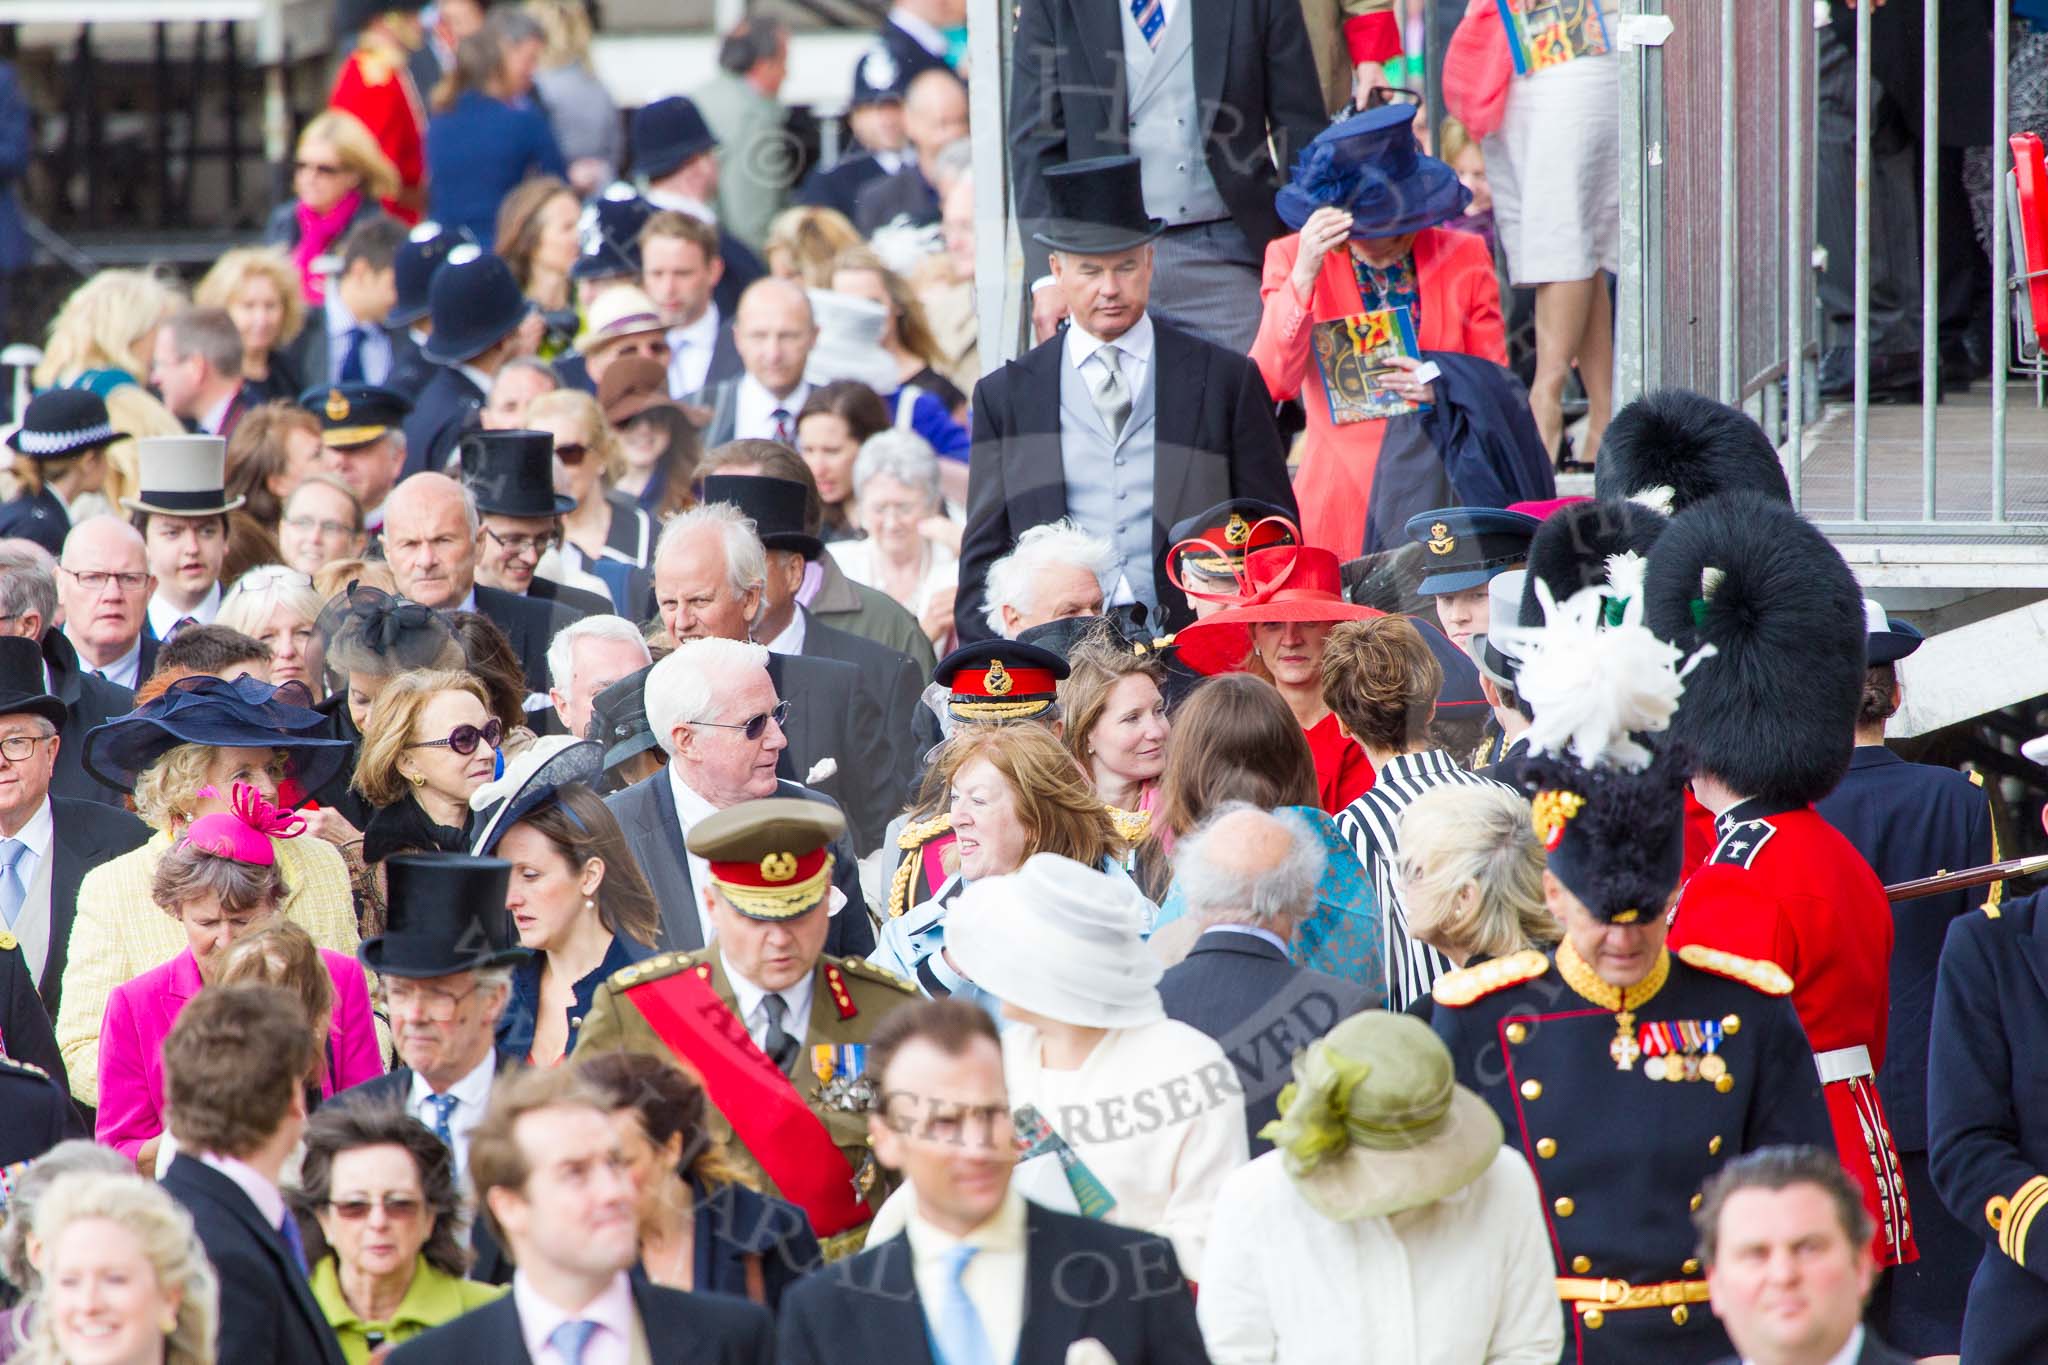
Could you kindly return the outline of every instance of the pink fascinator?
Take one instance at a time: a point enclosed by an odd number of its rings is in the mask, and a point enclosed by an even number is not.
[[[213,855],[257,866],[275,865],[275,851],[270,838],[292,838],[306,828],[303,816],[274,807],[255,787],[239,782],[232,787],[230,812],[204,815],[190,825],[181,840]],[[210,786],[197,793],[202,796],[219,794]]]

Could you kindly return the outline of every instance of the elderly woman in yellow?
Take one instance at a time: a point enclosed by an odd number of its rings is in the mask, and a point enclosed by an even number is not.
[[[331,777],[348,752],[348,742],[325,738],[328,723],[300,684],[271,685],[245,676],[230,682],[207,675],[180,679],[137,710],[87,732],[84,754],[86,769],[102,782],[133,791],[137,813],[157,831],[147,844],[89,870],[82,883],[63,978],[56,1032],[77,1102],[97,1106],[98,1055],[103,1015],[113,989],[176,956],[185,947],[183,927],[156,907],[150,892],[157,863],[187,826],[202,815],[228,811],[235,783],[253,785],[271,802],[290,808]],[[320,947],[353,955],[359,936],[345,863],[335,847],[317,839],[272,839],[277,865],[287,888],[281,913],[304,927]]]
[[[50,325],[44,356],[32,374],[36,388],[85,388],[99,395],[106,403],[111,423],[125,438],[184,434],[184,426],[146,387],[158,327],[185,302],[172,283],[150,271],[111,268],[95,274],[66,298]],[[102,491],[110,510],[136,491],[136,453],[131,439],[110,446],[108,483]],[[74,509],[74,519],[82,519],[91,509]]]

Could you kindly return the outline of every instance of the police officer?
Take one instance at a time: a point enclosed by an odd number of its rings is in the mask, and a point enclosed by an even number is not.
[[[1963,1305],[1981,1249],[1977,1239],[1942,1205],[1929,1174],[1927,1109],[1929,1032],[1942,943],[1954,920],[1982,906],[2000,904],[2002,885],[1951,892],[1891,903],[1895,934],[1890,962],[1890,1002],[1885,1057],[1876,1079],[1904,1172],[1920,1259],[1885,1276],[1872,1300],[1872,1320],[1894,1345],[1922,1356],[1956,1353],[1961,1334]],[[1906,761],[1884,746],[1885,725],[1903,701],[1896,665],[1922,643],[1921,632],[1864,599],[1867,667],[1849,769],[1835,790],[1815,804],[1819,814],[1848,839],[1886,886],[1998,861],[1997,842],[1981,774]]]
[[[885,1016],[916,998],[915,986],[858,960],[823,955],[833,899],[831,843],[844,833],[844,818],[834,805],[771,797],[727,808],[691,826],[688,849],[708,863],[710,884],[700,890],[717,936],[712,946],[696,952],[663,954],[619,970],[598,990],[575,1046],[579,1059],[618,1047],[675,1058],[700,1075],[714,1111],[711,1130],[765,1189],[805,1209],[829,1259],[855,1252],[891,1183],[869,1150],[864,1071],[866,1041]]]
[[[1598,602],[1580,631],[1552,624],[1529,643],[1517,678],[1538,699],[1525,778],[1536,831],[1549,851],[1543,892],[1565,935],[1552,954],[1530,950],[1449,973],[1434,983],[1434,1025],[1453,1053],[1460,1081],[1489,1099],[1536,1178],[1558,1260],[1558,1295],[1568,1314],[1565,1361],[1676,1365],[1713,1360],[1730,1348],[1711,1313],[1690,1219],[1707,1178],[1735,1155],[1776,1143],[1825,1143],[1831,1135],[1810,1050],[1788,998],[1793,983],[1775,964],[1699,947],[1668,952],[1666,912],[1678,894],[1683,856],[1683,762],[1636,731],[1662,727],[1664,719],[1631,704],[1645,679],[1602,676],[1617,692],[1599,712],[1613,719],[1613,732],[1600,735],[1543,700],[1584,680],[1578,657],[1594,646]]]

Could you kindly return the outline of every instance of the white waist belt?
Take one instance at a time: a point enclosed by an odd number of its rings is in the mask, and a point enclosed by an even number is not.
[[[1858,1045],[1814,1054],[1819,1077],[1824,1085],[1874,1075],[1874,1070],[1867,1045]]]

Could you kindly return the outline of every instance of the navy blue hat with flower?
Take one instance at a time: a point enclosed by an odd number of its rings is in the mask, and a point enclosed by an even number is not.
[[[1344,118],[1323,131],[1297,156],[1290,183],[1276,194],[1275,211],[1289,228],[1298,231],[1319,207],[1336,207],[1353,215],[1352,239],[1394,237],[1439,224],[1462,214],[1472,199],[1449,164],[1421,152],[1413,131],[1414,108],[1406,103],[1391,103]]]
[[[187,744],[216,747],[271,748],[286,756],[288,773],[305,792],[321,788],[340,771],[352,746],[348,741],[328,736],[329,718],[314,709],[311,694],[295,680],[274,686],[246,675],[230,680],[204,674],[177,680],[155,699],[85,733],[83,761],[87,773],[105,785],[132,791],[136,778],[172,749]]]

